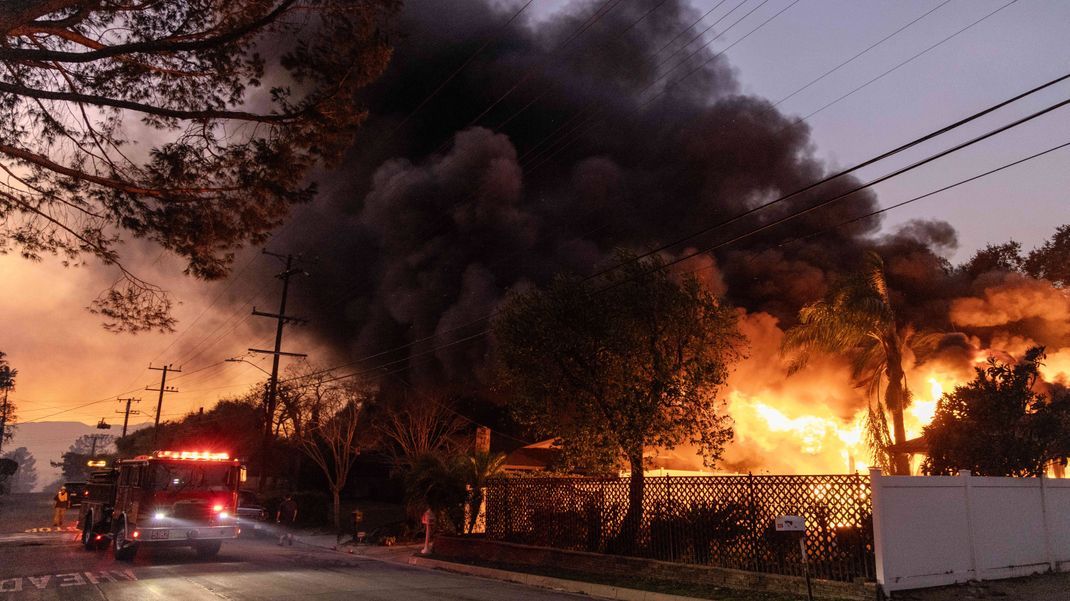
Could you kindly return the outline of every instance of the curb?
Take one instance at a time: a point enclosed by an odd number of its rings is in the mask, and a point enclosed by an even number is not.
[[[408,559],[409,565],[446,570],[452,572],[550,589],[621,601],[710,601],[707,599],[641,590],[532,574],[458,563],[414,556]]]

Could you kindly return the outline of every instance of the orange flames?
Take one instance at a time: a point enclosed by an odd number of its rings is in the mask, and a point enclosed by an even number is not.
[[[749,357],[737,365],[721,395],[734,424],[735,437],[717,465],[721,471],[739,473],[806,474],[866,472],[871,459],[865,428],[868,399],[864,390],[854,387],[845,357],[817,357],[800,372],[789,377],[787,360],[779,353],[784,334],[776,318],[766,313],[740,313],[739,324],[749,343]],[[949,346],[919,365],[908,354],[904,367],[913,399],[903,415],[908,439],[919,437],[934,417],[940,397],[974,378],[974,370],[990,357],[1010,362],[1034,345],[1046,345],[1048,355],[1039,373],[1045,382],[1070,384],[1070,293],[1045,281],[1010,275],[991,279],[989,286],[952,303],[949,316],[954,327],[975,333],[950,341]],[[696,456],[694,470],[703,470],[701,460]],[[915,455],[913,471],[924,457]]]
[[[726,471],[764,473],[850,473],[868,470],[872,454],[868,446],[865,428],[867,400],[864,391],[853,386],[848,368],[843,360],[832,357],[816,360],[800,373],[788,377],[786,361],[778,352],[783,333],[773,317],[763,314],[753,314],[742,317],[741,326],[750,341],[751,356],[738,366],[725,393],[728,414],[734,419],[735,439],[726,452],[722,464]],[[931,362],[919,366],[907,365],[908,382],[914,398],[904,415],[908,438],[918,437],[934,417],[938,401],[943,394],[971,377],[970,369]]]

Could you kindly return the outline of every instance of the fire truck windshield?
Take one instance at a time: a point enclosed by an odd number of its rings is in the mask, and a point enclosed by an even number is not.
[[[164,462],[155,464],[153,483],[154,490],[167,492],[190,491],[203,491],[224,492],[232,490],[232,466],[224,464],[216,464],[196,462]]]

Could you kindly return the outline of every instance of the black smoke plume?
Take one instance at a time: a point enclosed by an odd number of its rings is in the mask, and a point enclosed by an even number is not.
[[[577,2],[548,20],[506,22],[514,11],[487,0],[411,0],[390,36],[396,51],[388,71],[365,98],[372,115],[343,167],[322,177],[320,198],[278,244],[319,258],[296,311],[312,318],[317,334],[344,358],[354,359],[418,340],[427,340],[368,362],[365,367],[409,356],[407,377],[418,383],[480,386],[489,346],[483,338],[434,351],[488,327],[485,320],[511,289],[544,283],[563,269],[587,275],[610,260],[616,246],[643,251],[820,179],[827,169],[815,156],[808,127],[777,111],[768,100],[743,94],[730,60],[694,43],[674,54],[705,25],[687,30],[699,15],[686,1]],[[732,302],[751,310],[764,310],[789,324],[802,304],[822,296],[833,274],[853,268],[864,248],[878,243],[874,218],[800,242],[780,246],[781,240],[805,235],[873,210],[876,197],[865,191],[718,252],[714,270]],[[697,249],[729,238],[857,184],[845,177],[814,192],[687,242]],[[933,243],[952,243],[955,235],[930,224],[887,244],[911,245],[929,259]],[[417,113],[407,117],[449,75],[485,44],[486,48]],[[571,42],[567,42],[600,7],[616,5]],[[680,270],[699,268],[709,260],[681,263]]]

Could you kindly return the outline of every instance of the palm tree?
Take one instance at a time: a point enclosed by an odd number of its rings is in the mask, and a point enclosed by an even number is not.
[[[472,533],[477,522],[484,499],[485,490],[488,480],[502,474],[506,457],[505,453],[492,454],[488,451],[478,451],[465,458],[466,476],[467,483],[470,489],[468,498],[469,510],[467,529],[468,533]]]
[[[912,325],[899,322],[890,298],[883,260],[876,252],[866,253],[864,268],[861,272],[842,281],[830,291],[825,299],[807,305],[799,311],[800,323],[786,333],[781,350],[795,354],[788,370],[793,373],[803,368],[814,352],[846,353],[851,357],[852,378],[876,401],[870,404],[867,417],[867,434],[876,462],[896,474],[909,475],[908,454],[890,451],[892,441],[889,433],[886,414],[891,413],[895,444],[902,444],[906,438],[903,414],[911,399],[903,366],[903,357],[908,349],[919,355],[932,348],[940,334],[916,332]],[[881,382],[886,382],[883,402],[880,396]]]

